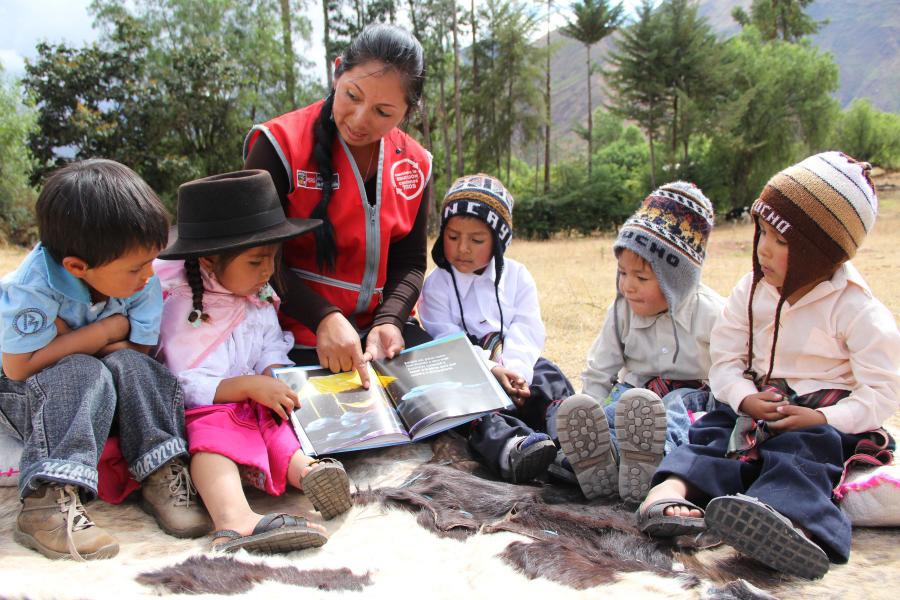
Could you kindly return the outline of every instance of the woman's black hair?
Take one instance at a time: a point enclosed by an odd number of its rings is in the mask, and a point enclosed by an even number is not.
[[[371,61],[378,61],[400,74],[405,86],[407,108],[406,117],[418,108],[423,91],[425,69],[423,49],[418,40],[403,28],[394,25],[378,23],[370,25],[363,29],[341,56],[341,64],[335,68],[334,77],[335,81],[346,71]],[[335,174],[332,162],[332,151],[338,131],[333,119],[334,89],[332,89],[324,103],[320,114],[314,125],[314,144],[313,155],[322,178],[322,197],[310,216],[323,221],[323,225],[315,229],[317,261],[320,269],[333,270],[337,252],[333,226],[326,213],[332,194],[332,186]]]

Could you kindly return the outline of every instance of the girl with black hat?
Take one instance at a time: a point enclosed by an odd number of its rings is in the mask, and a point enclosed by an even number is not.
[[[324,528],[288,514],[258,514],[251,509],[242,488],[242,480],[271,494],[282,495],[288,483],[304,491],[326,520],[350,508],[349,480],[340,462],[329,459],[314,461],[304,454],[289,421],[290,412],[299,406],[298,397],[286,384],[270,376],[272,368],[292,364],[287,355],[293,344],[292,334],[281,331],[276,312],[279,301],[268,282],[275,275],[282,242],[314,229],[321,222],[311,219],[286,219],[269,173],[259,170],[220,174],[184,184],[178,190],[178,224],[171,229],[169,245],[155,266],[165,294],[158,354],[177,377],[184,391],[185,417],[193,480],[218,530],[213,535],[213,549],[227,551],[285,552],[325,544]]]

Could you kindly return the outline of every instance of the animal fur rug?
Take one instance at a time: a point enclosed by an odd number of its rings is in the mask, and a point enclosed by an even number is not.
[[[0,598],[131,598],[180,593],[272,599],[298,593],[304,598],[393,598],[414,595],[437,599],[546,597],[561,600],[572,598],[709,598],[892,598],[900,585],[895,530],[857,529],[849,565],[834,565],[824,579],[812,583],[785,577],[747,559],[738,558],[727,546],[701,550],[705,540],[681,539],[676,547],[652,543],[636,532],[629,512],[619,505],[585,501],[575,489],[552,485],[514,486],[493,480],[471,461],[461,440],[450,433],[431,442],[364,452],[342,458],[358,491],[355,505],[347,514],[325,523],[330,541],[321,548],[277,556],[219,555],[206,552],[207,540],[179,540],[166,535],[134,503],[112,506],[96,500],[87,506],[92,517],[119,538],[120,554],[111,560],[83,563],[49,560],[16,544],[11,537],[18,508],[15,489],[0,488]],[[259,512],[286,511],[320,520],[305,497],[292,491],[279,499],[248,491],[252,504]]]

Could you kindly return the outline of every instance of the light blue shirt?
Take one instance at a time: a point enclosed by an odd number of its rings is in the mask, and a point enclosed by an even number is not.
[[[162,294],[160,282],[155,275],[141,291],[127,298],[112,298],[93,304],[88,286],[63,268],[39,243],[26,257],[17,269],[0,280],[0,324],[2,331],[0,338],[0,352],[18,354],[33,352],[49,344],[57,335],[55,320],[59,316],[74,330],[116,314],[126,315],[130,322],[129,342],[144,345],[155,345],[158,339],[162,310]]]

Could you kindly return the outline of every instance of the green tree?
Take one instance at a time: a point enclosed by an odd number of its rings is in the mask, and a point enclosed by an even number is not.
[[[718,113],[721,106],[719,91],[724,83],[724,72],[720,62],[719,44],[714,33],[705,18],[699,16],[696,0],[667,0],[658,9],[661,37],[659,45],[663,50],[655,67],[660,70],[666,85],[670,114],[670,126],[668,131],[670,147],[670,163],[673,167],[680,159],[683,169],[688,167],[690,138],[697,132],[711,129],[718,120]]]
[[[32,209],[36,194],[29,182],[29,177],[36,163],[28,150],[27,140],[29,135],[35,127],[36,115],[33,107],[19,99],[18,82],[7,78],[0,63],[0,232],[3,238],[17,243],[26,244],[33,241],[36,234]]]
[[[664,75],[659,67],[659,62],[667,51],[660,17],[656,14],[650,1],[645,0],[636,11],[637,20],[622,31],[617,50],[611,53],[609,60],[610,69],[605,72],[606,80],[610,90],[610,108],[618,115],[637,124],[646,136],[649,149],[650,171],[650,182],[652,187],[656,188],[656,159],[655,144],[665,123],[668,105],[668,90]]]
[[[727,88],[733,109],[728,122],[713,137],[710,152],[710,169],[720,174],[717,190],[711,190],[710,197],[728,198],[732,207],[748,205],[758,194],[768,177],[802,156],[824,148],[839,110],[832,94],[838,87],[838,70],[831,57],[808,44],[794,44],[776,41],[767,43],[755,28],[750,27],[725,43],[723,60],[731,66],[734,76]]]
[[[281,0],[256,0],[248,3],[237,0],[95,0],[90,7],[102,36],[97,43],[77,49],[62,45],[39,44],[37,59],[26,67],[25,85],[38,100],[39,130],[31,139],[31,146],[41,165],[36,175],[69,158],[108,157],[132,166],[167,200],[172,201],[179,183],[190,179],[241,167],[241,142],[250,125],[287,111],[320,95],[322,89],[307,77],[309,63],[286,54]],[[309,21],[292,12],[291,31],[308,40]],[[289,73],[296,73],[296,87],[291,92]]]
[[[887,168],[895,168],[900,165],[900,115],[881,112],[874,108],[868,99],[856,99],[841,115],[834,132],[831,146],[841,150],[854,157]]]
[[[755,26],[766,40],[780,39],[789,42],[795,42],[805,36],[815,34],[823,25],[827,24],[828,20],[817,22],[803,11],[816,0],[753,0],[750,9],[749,15],[740,7],[733,8],[732,16],[742,27]]]
[[[535,137],[543,118],[542,62],[543,51],[531,43],[538,25],[537,19],[530,14],[526,5],[516,0],[488,0],[479,12],[485,26],[479,29],[484,33],[471,50],[478,63],[478,92],[470,85],[464,110],[480,116],[470,124],[467,140],[472,148],[473,169],[499,174],[505,165],[506,173],[511,173],[511,163],[514,146],[526,147]]]
[[[588,116],[587,136],[588,146],[588,178],[590,179],[592,168],[592,156],[593,152],[592,137],[593,126],[592,117],[593,112],[591,87],[591,77],[594,71],[593,62],[591,58],[591,48],[618,28],[623,19],[623,7],[621,3],[611,7],[608,0],[581,0],[572,6],[576,18],[569,21],[562,29],[563,34],[582,43],[586,49]]]

